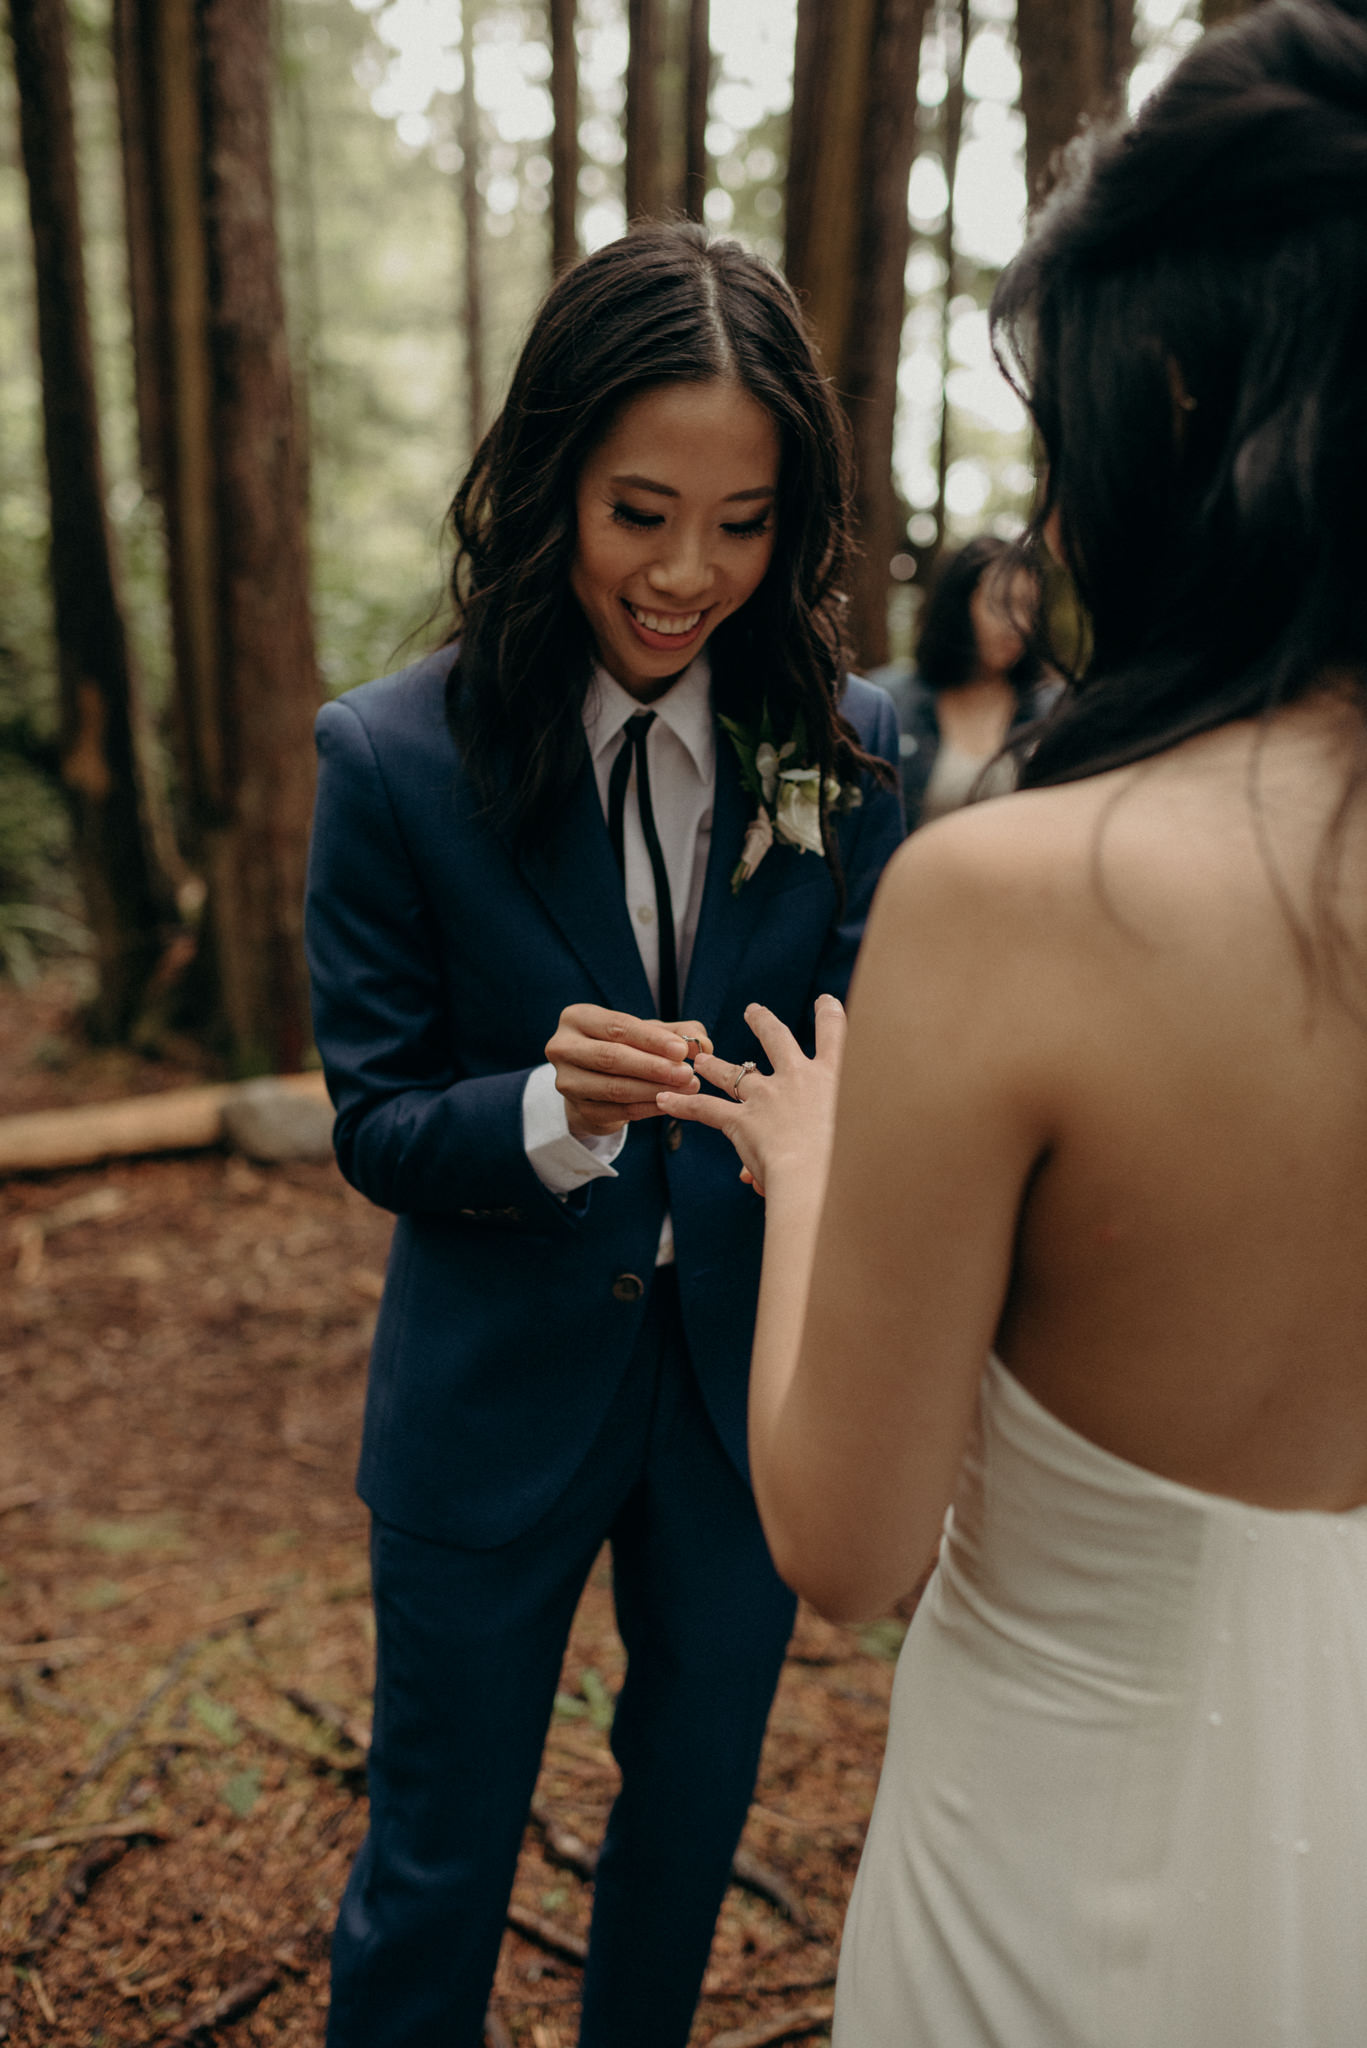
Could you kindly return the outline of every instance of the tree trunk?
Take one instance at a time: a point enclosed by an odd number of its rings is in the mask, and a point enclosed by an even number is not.
[[[1021,72],[1021,107],[1026,121],[1026,179],[1032,206],[1045,196],[1054,178],[1057,155],[1077,132],[1084,117],[1106,117],[1123,112],[1125,91],[1133,61],[1133,0],[1017,0],[1017,38]]]
[[[628,0],[629,41],[626,83],[626,134],[625,202],[628,221],[660,217],[665,203],[658,85],[663,54],[662,0]]]
[[[463,307],[469,453],[472,458],[483,436],[486,422],[484,315],[482,256],[483,202],[478,183],[481,156],[479,110],[475,92],[474,43],[475,0],[464,0],[462,11],[462,47],[463,69],[460,103],[461,189],[464,255],[464,284]]]
[[[576,0],[549,0],[552,67],[551,90],[553,111],[551,208],[552,220],[552,270],[556,277],[578,259],[577,213],[578,181],[580,167],[578,70],[576,40]]]
[[[856,516],[861,553],[852,578],[850,632],[859,659],[866,667],[886,660],[889,563],[899,544],[899,516],[892,474],[892,451],[909,237],[906,191],[915,142],[916,93],[925,0],[850,0],[838,10],[818,0],[800,0],[788,190],[787,271],[803,298],[823,355],[851,420],[857,463]]]
[[[1248,10],[1255,0],[1203,0],[1201,15],[1203,26],[1208,30],[1225,24]]]
[[[174,914],[169,885],[156,860],[146,819],[137,741],[138,697],[117,590],[105,495],[85,282],[64,0],[12,0],[10,15],[35,260],[45,451],[51,506],[51,578],[59,668],[62,779],[72,820],[74,857],[95,945],[98,985],[88,1020],[93,1034],[108,1041],[126,1036],[136,1019]]]
[[[189,835],[207,881],[200,982],[210,1022],[237,1072],[296,1068],[309,1042],[300,913],[312,790],[311,720],[320,695],[310,619],[302,482],[275,226],[270,127],[272,65],[269,0],[120,0],[120,33],[136,91],[124,93],[125,128],[139,123],[140,159],[149,169],[157,318],[150,323],[163,393],[163,464],[177,676],[178,721]]]
[[[702,222],[708,175],[706,132],[711,81],[710,12],[709,0],[688,0],[686,23],[684,134],[684,170],[681,194],[681,209],[689,219]]]
[[[309,569],[277,238],[271,152],[271,48],[268,0],[199,0],[206,115],[206,218],[213,255],[210,345],[214,371],[223,635],[227,654],[223,708],[234,786],[232,815],[209,838],[211,909],[223,1001],[239,1071],[297,1070],[311,1039],[302,942],[302,911],[313,784],[312,722],[320,697],[309,600]]]

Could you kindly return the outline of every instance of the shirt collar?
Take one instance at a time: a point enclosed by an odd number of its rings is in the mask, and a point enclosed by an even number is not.
[[[715,738],[712,718],[710,660],[705,650],[700,652],[666,693],[649,707],[683,745],[703,782],[711,783],[715,768]],[[596,761],[617,738],[629,718],[645,708],[600,665],[595,664],[592,681],[584,702],[583,721],[591,755]]]

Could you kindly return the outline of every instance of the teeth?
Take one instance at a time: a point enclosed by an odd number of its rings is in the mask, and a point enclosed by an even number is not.
[[[628,603],[628,608],[635,619],[648,630],[668,636],[682,636],[694,631],[701,618],[701,610],[682,617],[675,615],[662,616]]]

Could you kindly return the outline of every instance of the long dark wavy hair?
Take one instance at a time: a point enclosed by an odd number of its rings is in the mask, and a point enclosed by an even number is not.
[[[972,679],[980,656],[971,611],[971,599],[985,575],[1007,573],[1017,554],[1008,542],[990,534],[979,534],[942,560],[931,588],[921,620],[916,649],[917,672],[931,690],[951,689]],[[1023,651],[1007,677],[1022,699],[1042,679],[1043,667],[1036,644],[1036,605],[1030,617],[1018,621],[1024,640]]]
[[[1021,769],[1025,785],[1055,784],[1141,759],[1230,720],[1264,715],[1339,676],[1365,713],[1331,841],[1367,770],[1367,0],[1268,0],[1194,47],[1128,128],[1083,143],[1025,247],[1000,280],[991,309],[997,357],[1030,408],[1042,446],[1044,483],[1027,540],[1055,535],[1090,623],[1090,648]]]
[[[449,510],[457,547],[450,585],[459,653],[447,687],[447,714],[465,766],[492,820],[518,838],[534,836],[563,806],[585,756],[581,710],[592,670],[594,646],[569,581],[576,544],[575,493],[580,469],[625,405],[651,388],[674,382],[733,379],[764,407],[779,431],[780,457],[773,555],[765,577],[747,603],[720,624],[709,640],[716,709],[756,726],[764,703],[785,735],[801,717],[811,761],[845,781],[886,767],[865,753],[837,705],[846,670],[841,589],[850,551],[850,453],[845,418],[813,352],[795,296],[775,269],[731,240],[710,241],[700,227],[682,224],[641,226],[564,273],[544,302],[520,356],[504,408],[481,444]],[[823,816],[828,860],[839,878],[834,838]]]

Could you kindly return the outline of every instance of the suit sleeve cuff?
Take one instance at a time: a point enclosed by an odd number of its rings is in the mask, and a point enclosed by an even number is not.
[[[555,1195],[564,1197],[596,1178],[617,1178],[614,1162],[626,1141],[627,1127],[610,1136],[579,1140],[569,1131],[565,1101],[555,1086],[555,1068],[549,1062],[530,1071],[522,1099],[523,1142],[529,1163],[544,1186]]]

